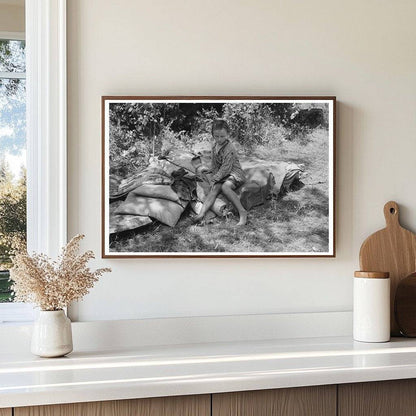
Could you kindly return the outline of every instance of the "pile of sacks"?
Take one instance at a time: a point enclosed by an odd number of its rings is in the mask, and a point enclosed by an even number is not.
[[[110,234],[146,226],[156,220],[163,224],[173,227],[177,224],[188,204],[195,213],[199,213],[203,202],[210,189],[210,174],[199,174],[200,165],[210,166],[210,151],[197,156],[190,152],[177,150],[170,153],[167,158],[159,159],[151,156],[148,166],[136,174],[120,181],[110,177]],[[239,195],[243,206],[248,210],[263,203],[272,196],[288,190],[294,180],[299,179],[303,169],[297,165],[281,162],[267,166],[261,165],[243,166],[247,181],[236,191]],[[230,207],[227,199],[220,194],[207,217],[224,216]]]

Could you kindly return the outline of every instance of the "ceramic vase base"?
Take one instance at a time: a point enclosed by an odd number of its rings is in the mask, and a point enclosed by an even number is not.
[[[62,309],[58,311],[40,311],[38,320],[34,323],[31,347],[31,352],[35,355],[46,358],[50,358],[61,357],[69,353],[73,350],[71,322]]]
[[[73,351],[73,348],[72,343],[71,345],[53,346],[53,348],[47,349],[49,348],[39,349],[31,348],[32,355],[33,354],[43,358],[53,358],[62,357],[68,354]]]

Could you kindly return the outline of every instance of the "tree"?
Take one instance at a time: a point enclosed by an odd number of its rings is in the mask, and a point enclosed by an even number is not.
[[[16,248],[26,241],[26,171],[22,168],[22,175],[15,184],[14,180],[7,163],[4,159],[0,161],[0,269],[7,269],[11,267],[11,256]]]
[[[16,154],[20,152],[25,145],[26,127],[26,80],[23,78],[14,78],[12,77],[0,79],[0,126],[3,127],[0,139],[0,149],[4,148],[12,154]],[[21,73],[25,72],[25,41],[0,40],[0,72],[12,74]]]
[[[25,72],[25,41],[15,40],[0,40],[0,72]]]
[[[26,82],[24,78],[25,66],[25,41],[0,40],[0,72],[4,73],[9,77],[0,79],[0,152],[3,157],[0,161],[0,302],[9,302],[13,297],[11,291],[8,270],[11,266],[11,256],[16,248],[26,241],[26,171],[22,169],[21,176],[16,183],[7,163],[4,158],[6,154],[20,154],[26,143]],[[16,76],[16,72],[21,74]]]

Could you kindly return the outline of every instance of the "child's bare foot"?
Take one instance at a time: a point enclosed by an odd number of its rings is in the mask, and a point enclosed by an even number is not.
[[[240,219],[238,223],[237,222],[237,226],[242,226],[246,225],[247,221],[247,212],[245,209],[243,213],[242,211],[240,214]]]

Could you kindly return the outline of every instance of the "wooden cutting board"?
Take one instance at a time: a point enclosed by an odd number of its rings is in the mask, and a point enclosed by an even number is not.
[[[360,250],[360,267],[362,271],[378,271],[390,273],[391,287],[391,310],[390,314],[391,318],[391,332],[392,336],[396,336],[400,335],[400,331],[395,319],[394,310],[394,303],[396,291],[399,281],[416,271],[416,235],[401,226],[399,220],[399,207],[396,202],[390,201],[385,204],[384,209],[384,214],[386,221],[386,228],[378,231],[367,238],[363,243]]]

